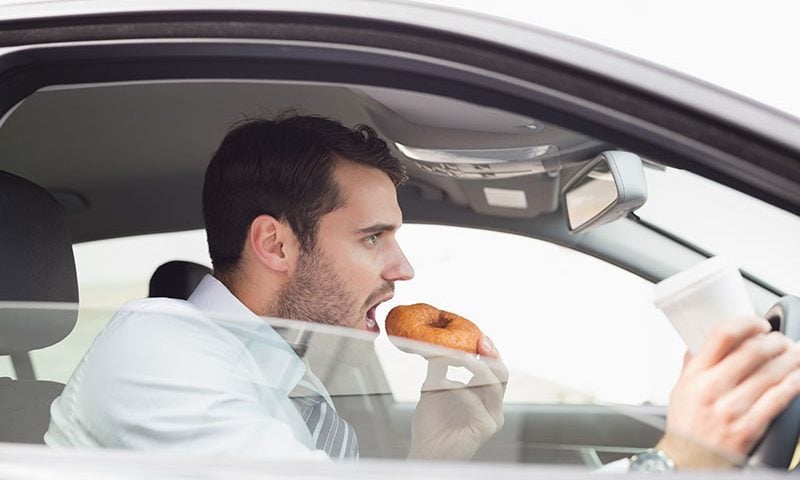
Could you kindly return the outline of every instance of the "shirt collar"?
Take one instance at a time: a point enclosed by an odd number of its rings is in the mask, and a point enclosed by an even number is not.
[[[212,275],[206,274],[187,300],[204,313],[226,317],[230,317],[230,321],[239,324],[243,327],[257,328],[266,322],[256,315],[228,290],[228,288]]]
[[[286,341],[265,319],[258,316],[243,304],[228,288],[212,275],[205,275],[188,299],[188,301],[219,325],[240,339],[252,354],[261,371],[272,380],[276,382],[276,386],[287,393],[294,389],[306,371],[306,366]]]

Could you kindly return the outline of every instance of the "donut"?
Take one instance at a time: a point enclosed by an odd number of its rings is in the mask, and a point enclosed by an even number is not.
[[[429,343],[474,354],[477,353],[477,345],[481,335],[480,329],[472,322],[456,314],[438,309],[428,304],[419,303],[412,305],[395,307],[388,313],[385,324],[387,333],[392,336],[396,336]]]

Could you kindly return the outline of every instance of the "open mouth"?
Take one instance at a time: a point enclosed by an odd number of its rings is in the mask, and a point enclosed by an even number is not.
[[[379,333],[380,329],[376,319],[376,311],[378,306],[383,303],[391,299],[393,295],[387,297],[380,300],[367,310],[365,317],[365,326],[366,330],[375,333]]]
[[[380,331],[379,327],[375,318],[376,314],[377,305],[376,305],[367,310],[365,321],[365,325],[367,330],[375,333],[379,333]]]

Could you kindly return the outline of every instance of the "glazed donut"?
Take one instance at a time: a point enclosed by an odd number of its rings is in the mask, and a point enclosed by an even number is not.
[[[477,345],[481,335],[480,329],[472,322],[460,316],[447,311],[443,311],[424,303],[420,303],[408,306],[396,306],[388,313],[385,325],[387,334],[430,343],[453,349],[460,350],[470,353],[477,353]]]

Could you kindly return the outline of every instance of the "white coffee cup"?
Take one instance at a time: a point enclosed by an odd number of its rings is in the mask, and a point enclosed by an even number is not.
[[[678,273],[656,284],[654,288],[656,306],[663,311],[688,346],[690,352],[695,353],[702,347],[712,329],[719,323],[739,320],[755,316],[755,311],[738,268],[723,257],[712,257],[687,270]]]

